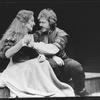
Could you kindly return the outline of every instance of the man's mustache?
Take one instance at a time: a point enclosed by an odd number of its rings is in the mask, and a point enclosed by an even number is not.
[[[50,30],[47,28],[41,27],[41,31],[44,32],[48,32]]]

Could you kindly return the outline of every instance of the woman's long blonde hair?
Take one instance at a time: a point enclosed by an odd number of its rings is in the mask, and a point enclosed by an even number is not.
[[[5,41],[8,40],[15,40],[15,44],[27,34],[27,29],[25,25],[33,15],[34,13],[32,11],[26,10],[22,10],[18,12],[17,16],[16,16],[7,30],[3,35],[0,41],[0,55],[3,51],[3,49],[5,45]]]

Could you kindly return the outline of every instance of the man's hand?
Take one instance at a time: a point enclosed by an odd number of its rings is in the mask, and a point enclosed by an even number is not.
[[[59,57],[57,56],[53,56],[53,58],[58,65],[60,66],[64,65],[64,61]]]

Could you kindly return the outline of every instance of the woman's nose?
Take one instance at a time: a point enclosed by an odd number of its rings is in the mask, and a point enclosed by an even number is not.
[[[34,22],[31,24],[35,25],[35,22]]]
[[[35,21],[33,24],[35,25]]]

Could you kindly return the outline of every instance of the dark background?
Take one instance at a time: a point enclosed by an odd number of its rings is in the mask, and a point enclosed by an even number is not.
[[[68,47],[67,51],[69,55],[69,57],[73,57],[72,58],[77,60],[78,61],[82,64],[85,71],[96,72],[100,72],[100,2],[95,0],[93,1],[81,1],[83,0],[77,1],[71,1],[73,0],[67,1],[62,0],[60,1],[56,0],[50,1],[43,0],[41,1],[37,0],[33,2],[25,1],[19,2],[15,1],[9,2],[0,2],[0,38],[1,38],[3,33],[5,32],[12,21],[15,17],[19,10],[23,9],[32,10],[34,11],[35,22],[36,24],[34,28],[34,30],[35,30],[39,29],[37,17],[39,12],[43,9],[46,8],[52,8],[55,12],[57,14],[58,20],[58,27],[64,30],[70,35],[67,47]],[[6,67],[8,63],[9,60],[0,58],[0,71],[3,71]]]

